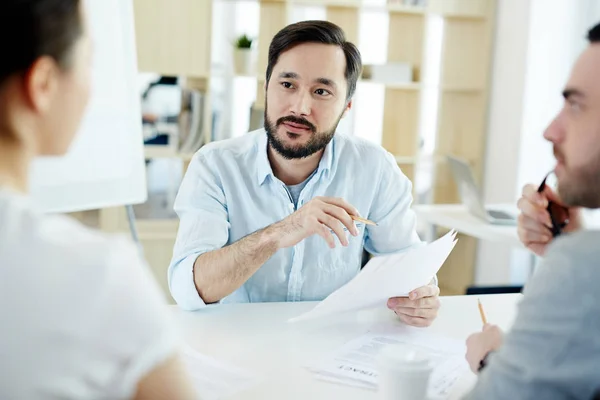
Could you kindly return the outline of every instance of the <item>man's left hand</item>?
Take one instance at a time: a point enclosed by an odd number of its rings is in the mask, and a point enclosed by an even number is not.
[[[439,295],[440,291],[437,285],[430,284],[416,289],[409,293],[409,297],[394,297],[389,299],[387,304],[389,308],[395,312],[403,322],[411,326],[426,327],[430,325],[437,316],[438,311],[440,307]]]
[[[466,341],[467,349],[466,355],[465,357],[469,364],[472,371],[476,374],[479,370],[480,364],[487,354],[498,349],[503,344],[503,332],[498,326],[490,324],[485,324],[481,332],[470,335]]]

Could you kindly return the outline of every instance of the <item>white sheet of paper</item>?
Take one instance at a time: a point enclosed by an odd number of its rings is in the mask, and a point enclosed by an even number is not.
[[[453,249],[456,243],[456,232],[452,231],[432,243],[402,253],[372,258],[357,276],[345,285],[331,294],[311,310],[299,316],[290,319],[289,322],[293,322],[326,316],[331,314],[362,309],[385,304],[390,297],[408,296],[409,292],[417,288],[428,284],[436,274]]]
[[[375,390],[378,382],[377,356],[386,346],[401,343],[420,350],[429,356],[434,367],[429,383],[428,398],[443,399],[448,397],[453,386],[468,370],[468,365],[464,359],[465,347],[461,341],[429,333],[423,330],[404,327],[394,330],[372,331],[347,343],[335,352],[316,363],[307,367],[314,373],[316,378],[335,383]]]
[[[215,400],[231,396],[235,393],[249,388],[259,382],[260,378],[250,372],[204,355],[189,347],[184,347],[183,352],[183,361],[186,366],[199,397],[204,400]]]

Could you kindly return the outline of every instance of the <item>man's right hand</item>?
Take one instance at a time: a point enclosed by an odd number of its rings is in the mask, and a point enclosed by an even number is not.
[[[343,246],[348,246],[348,241],[344,227],[354,236],[358,236],[358,231],[350,215],[359,216],[358,210],[354,207],[342,199],[329,197],[316,197],[304,205],[294,213],[277,223],[268,228],[277,239],[280,248],[290,247],[315,234],[320,235],[328,244],[330,248],[335,248],[335,243],[334,236],[331,231],[335,233]]]
[[[517,206],[521,212],[518,218],[518,234],[520,239],[526,247],[541,257],[545,253],[547,246],[553,239],[550,228],[552,224],[549,212],[547,210],[548,202],[551,201],[557,204],[562,205],[558,195],[547,186],[542,193],[538,193],[536,185],[528,184],[523,189],[522,196],[518,201]],[[568,225],[562,230],[569,233],[580,229],[582,225],[579,208],[568,208],[568,214],[560,215],[556,216],[560,222],[569,219]]]

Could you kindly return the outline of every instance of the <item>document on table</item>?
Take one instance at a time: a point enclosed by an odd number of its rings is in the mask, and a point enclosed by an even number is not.
[[[362,336],[350,341],[336,351],[314,364],[307,366],[315,375],[319,379],[335,383],[376,390],[378,382],[377,356],[387,345],[403,344],[426,353],[430,357],[433,368],[429,383],[428,398],[433,399],[444,399],[448,397],[453,386],[468,370],[468,365],[464,357],[466,349],[462,342],[442,336],[432,334],[422,330],[414,330],[406,327],[397,333],[371,331]]]
[[[259,377],[250,372],[215,359],[202,354],[188,346],[183,349],[183,361],[192,380],[199,398],[206,400],[215,400],[231,396],[233,394],[252,387],[260,381]]]
[[[408,296],[409,292],[421,286],[427,285],[437,273],[453,249],[457,241],[455,231],[451,231],[441,238],[429,244],[400,253],[372,258],[356,277],[326,298],[311,310],[299,316],[290,319],[289,322],[293,322],[322,317],[337,313],[357,310],[386,304],[387,300],[391,297]]]

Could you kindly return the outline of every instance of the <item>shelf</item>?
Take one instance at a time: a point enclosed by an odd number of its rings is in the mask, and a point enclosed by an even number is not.
[[[393,5],[387,5],[387,11],[391,13],[409,14],[416,15],[425,15],[427,12],[425,8],[423,7],[413,6],[397,5],[391,4]]]
[[[165,240],[174,239],[178,231],[179,221],[177,218],[160,219],[152,219],[136,218],[136,226],[140,240]]]
[[[417,162],[418,158],[413,156],[400,156],[396,155],[395,158],[396,162],[399,164],[414,164]]]
[[[374,5],[366,3],[370,0],[270,0],[270,2],[279,3],[284,3],[301,6],[335,7],[357,9],[372,11],[386,11],[392,13],[419,15],[423,15],[427,14],[427,10],[425,7],[415,6],[408,6],[400,4],[392,4]],[[265,2],[265,0],[219,0],[223,2],[242,2],[246,1],[251,2]]]
[[[443,85],[442,87],[441,85],[441,90],[445,92],[456,92],[471,93],[480,92],[486,90],[482,87],[474,86],[473,87],[459,86],[447,85]]]
[[[386,89],[401,90],[407,90],[409,91],[420,90],[422,86],[419,82],[403,83],[389,83],[381,82],[369,79],[362,79],[358,81],[361,83],[367,83],[383,85]]]
[[[445,162],[446,157],[438,154],[420,154],[415,156],[402,156],[396,155],[394,156],[397,163],[401,165],[422,164],[429,164],[436,163]]]
[[[185,154],[179,153],[171,147],[166,145],[144,145],[144,150],[145,160],[156,158],[179,158],[185,161],[191,161],[193,154]]]
[[[296,5],[316,6],[331,7],[358,8],[361,8],[363,5],[360,0],[288,0],[288,4],[289,3]]]
[[[452,13],[441,13],[439,14],[442,18],[449,19],[454,19],[475,20],[485,20],[487,17],[487,15],[479,14],[474,14]]]

